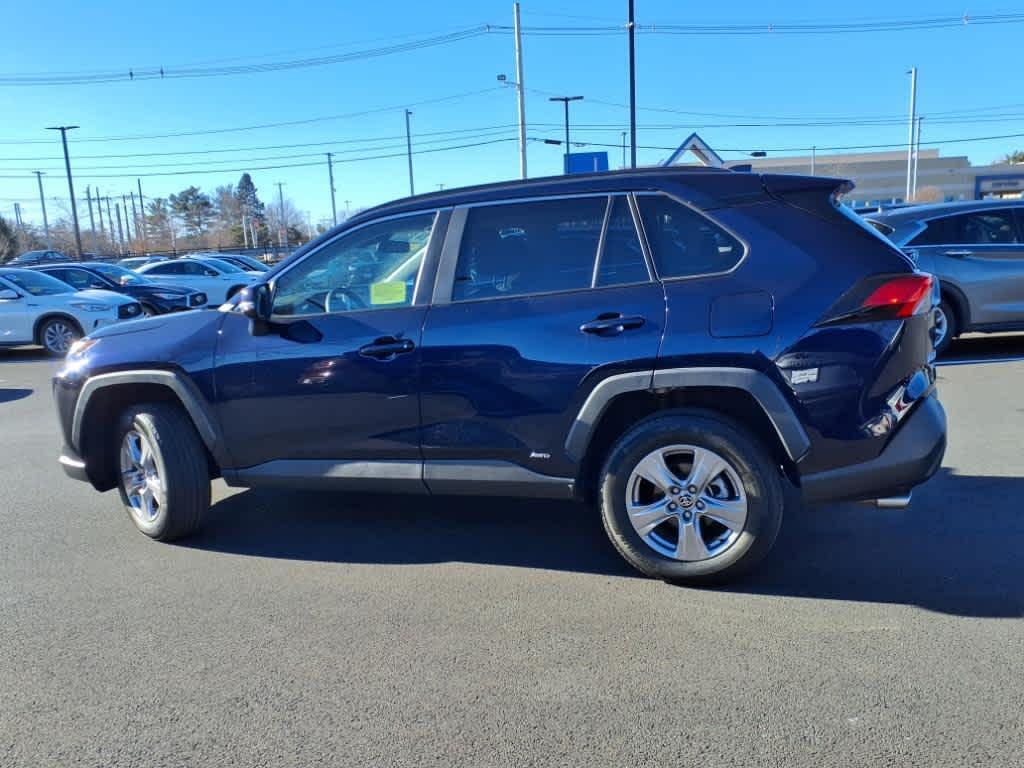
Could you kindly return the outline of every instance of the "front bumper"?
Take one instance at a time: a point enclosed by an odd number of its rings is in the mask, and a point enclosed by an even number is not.
[[[75,451],[65,445],[61,451],[58,461],[65,473],[73,479],[85,482],[91,482],[86,470],[85,462]]]
[[[804,501],[808,503],[865,500],[902,495],[929,479],[941,465],[946,446],[946,416],[943,408],[934,394],[927,397],[914,408],[885,448],[874,460],[804,476],[801,480]]]

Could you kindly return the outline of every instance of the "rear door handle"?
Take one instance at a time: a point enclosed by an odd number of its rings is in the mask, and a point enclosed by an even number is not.
[[[957,249],[953,250],[948,250],[944,252],[945,255],[955,257],[965,257],[973,255],[973,251],[969,250],[962,250]]]
[[[397,339],[394,337],[382,337],[370,344],[362,347],[358,350],[360,355],[381,360],[388,360],[392,359],[398,355],[414,351],[415,345],[410,339]]]
[[[603,313],[593,320],[584,323],[579,327],[581,332],[595,335],[606,336],[618,335],[626,330],[637,329],[643,326],[647,320],[640,316],[623,316],[619,313]]]

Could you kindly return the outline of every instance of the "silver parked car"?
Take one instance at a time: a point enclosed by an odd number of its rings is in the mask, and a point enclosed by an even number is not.
[[[935,331],[936,347],[941,353],[957,335],[966,332],[1024,331],[1024,200],[985,200],[912,206],[869,213],[866,220],[910,255],[920,269],[936,275],[941,282],[942,302],[936,313]]]

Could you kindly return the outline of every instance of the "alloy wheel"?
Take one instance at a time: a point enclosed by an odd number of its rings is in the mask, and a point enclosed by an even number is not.
[[[746,526],[748,511],[747,498],[738,473],[731,463],[714,451],[694,445],[672,445],[654,450],[637,463],[629,477],[626,488],[626,511],[634,530],[649,547],[665,557],[684,562],[704,561],[721,555],[733,546]]]
[[[70,347],[77,337],[77,331],[68,323],[62,320],[55,320],[48,323],[43,335],[43,343],[47,350],[55,354],[66,354]]]
[[[166,492],[156,462],[156,455],[149,438],[133,428],[127,432],[123,438],[120,454],[120,468],[123,487],[131,512],[142,525],[151,525],[159,514],[165,502]]]

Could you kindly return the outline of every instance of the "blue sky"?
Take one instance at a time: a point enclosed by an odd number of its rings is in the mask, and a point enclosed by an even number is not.
[[[140,174],[146,197],[165,196],[193,183],[206,190],[237,181],[240,168],[308,164],[251,172],[264,200],[276,200],[275,182],[285,182],[285,195],[316,221],[331,214],[324,151],[335,151],[339,210],[362,207],[407,194],[403,108],[410,107],[415,150],[487,142],[481,146],[415,155],[416,191],[518,176],[515,94],[495,81],[498,73],[514,74],[512,37],[496,32],[452,44],[328,66],[233,76],[33,87],[0,86],[0,215],[9,216],[17,199],[28,221],[40,219],[33,169],[45,170],[46,198],[67,197],[58,140],[43,127],[60,123],[81,125],[70,137],[78,196],[88,184],[112,195],[128,194]],[[893,144],[907,141],[908,67],[917,64],[924,141],[1024,133],[1024,98],[1017,95],[1016,65],[1024,24],[970,25],[947,29],[827,35],[638,36],[639,145],[672,147],[696,129],[728,159],[758,148],[777,155],[787,148]],[[0,74],[112,71],[205,63],[248,64],[358,51],[486,24],[510,25],[512,3],[457,0],[440,3],[411,2],[206,2],[147,3],[107,0],[103,3],[23,2],[0,50]],[[627,120],[626,40],[624,35],[573,37],[529,35],[524,39],[529,136],[561,138],[562,105],[547,102],[548,94],[585,95],[585,101],[572,105],[573,140],[619,144]],[[696,12],[669,0],[636,0],[638,24],[721,24],[875,20],[962,15],[963,4],[863,0],[855,4],[733,2],[701,5]],[[524,27],[599,26],[624,22],[626,0],[593,0],[587,3],[522,0]],[[1024,137],[943,145],[943,154],[968,154],[974,163],[987,163],[1024,144]],[[530,175],[559,173],[562,149],[537,143],[529,148]],[[225,129],[368,112],[372,114],[250,130],[138,140],[108,138]],[[793,119],[853,118],[882,119],[873,125],[764,126]],[[643,149],[639,161],[652,164],[669,153],[663,149]],[[990,6],[969,9],[975,15],[1008,9]],[[610,149],[613,167],[621,161],[621,150]],[[141,155],[113,159],[89,155]],[[364,161],[366,155],[397,155]]]

